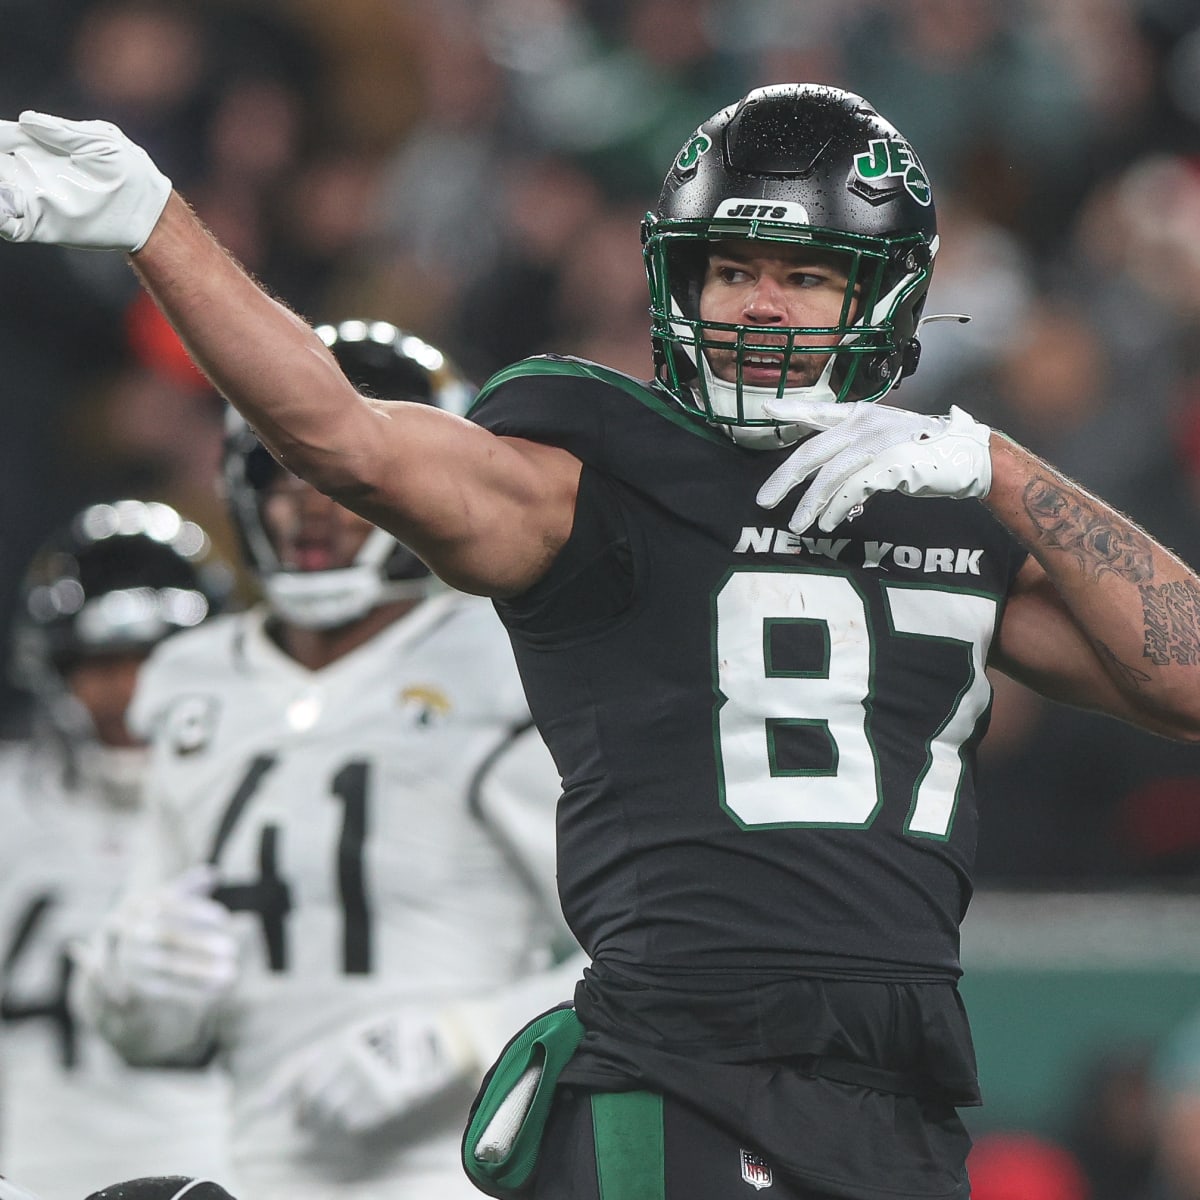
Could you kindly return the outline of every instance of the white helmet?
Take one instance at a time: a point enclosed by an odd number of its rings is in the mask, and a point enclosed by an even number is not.
[[[434,583],[429,568],[407,547],[381,528],[373,529],[350,566],[314,571],[292,570],[281,563],[261,517],[264,489],[285,469],[267,452],[242,416],[231,408],[227,415],[223,465],[227,501],[246,556],[260,582],[268,605],[284,622],[307,628],[333,628],[356,620],[386,602],[423,596]],[[336,325],[321,325],[315,330],[332,352],[346,375],[360,391],[379,400],[427,403],[463,416],[475,392],[442,352],[416,336],[384,321],[348,320]]]

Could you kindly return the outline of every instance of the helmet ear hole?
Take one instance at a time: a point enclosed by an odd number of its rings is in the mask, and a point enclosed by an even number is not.
[[[902,353],[902,369],[904,377],[909,377],[916,372],[921,356],[921,345],[918,339],[914,337],[905,342]]]
[[[865,395],[873,393],[891,384],[894,376],[894,355],[883,353],[869,356],[861,365],[856,383],[858,384],[857,391]]]
[[[894,257],[897,264],[905,274],[913,274],[925,270],[931,265],[933,258],[932,250],[927,243],[921,242],[898,248]]]

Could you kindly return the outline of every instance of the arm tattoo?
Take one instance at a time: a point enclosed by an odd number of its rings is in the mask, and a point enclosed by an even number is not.
[[[1142,599],[1145,634],[1143,656],[1158,666],[1173,662],[1182,665],[1200,664],[1200,589],[1189,579],[1155,586],[1140,584],[1138,589]]]
[[[1126,663],[1118,657],[1111,647],[1097,639],[1094,643],[1097,649],[1115,671],[1120,674],[1131,687],[1140,688],[1142,684],[1150,681],[1150,675]]]
[[[1070,553],[1078,562],[1082,570],[1097,579],[1108,571],[1127,581],[1138,583],[1154,578],[1151,543],[1135,526],[1115,519],[1113,514],[1084,494],[1069,490],[1053,479],[1037,475],[1026,485],[1023,496],[1026,513],[1037,527],[1041,544]]]

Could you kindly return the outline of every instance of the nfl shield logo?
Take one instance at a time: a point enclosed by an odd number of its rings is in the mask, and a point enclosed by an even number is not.
[[[740,1151],[741,1159],[741,1175],[743,1180],[758,1190],[770,1187],[773,1181],[771,1169],[763,1158],[744,1149]]]

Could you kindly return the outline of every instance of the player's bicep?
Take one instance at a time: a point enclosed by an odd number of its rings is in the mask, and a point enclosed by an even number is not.
[[[501,437],[466,420],[427,405],[390,403],[373,407],[374,419],[359,433],[358,465],[344,485],[329,490],[333,497],[393,533],[413,549],[445,581],[465,591],[494,596],[517,595],[539,579],[571,532],[581,463],[566,450],[519,438]]]
[[[1029,688],[1056,701],[1130,720],[1137,716],[1036,560],[1031,557],[1023,566],[1007,602],[998,637],[988,663]]]

